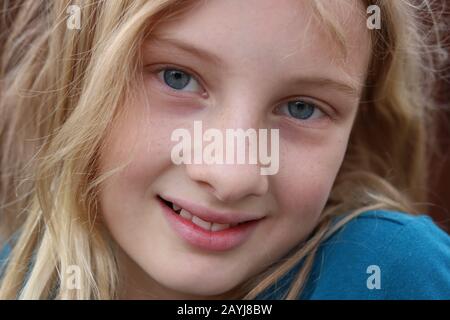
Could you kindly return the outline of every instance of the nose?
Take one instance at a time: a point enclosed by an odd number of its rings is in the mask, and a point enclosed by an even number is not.
[[[262,196],[268,192],[268,175],[260,175],[260,169],[258,165],[246,164],[205,164],[186,164],[187,175],[202,188],[213,194],[219,201],[226,203],[231,203],[249,196]]]
[[[237,112],[230,111],[228,114],[223,114],[214,121],[208,124],[214,124],[214,128],[221,128],[223,140],[223,163],[204,163],[206,162],[186,164],[186,168],[187,176],[201,187],[213,194],[220,201],[226,203],[231,203],[249,196],[262,196],[268,192],[269,186],[269,177],[261,173],[261,169],[258,152],[260,138],[258,128],[260,124],[255,115],[247,114],[247,116],[236,116]],[[227,129],[242,130],[242,132],[253,129],[256,134],[256,143],[250,145],[250,138],[245,138],[245,143],[239,144],[236,139],[231,142],[226,132]],[[234,151],[234,161],[226,161],[229,145]],[[245,154],[245,161],[237,161],[237,153]],[[256,161],[250,161],[250,152],[256,157]],[[238,150],[245,146],[245,150]]]

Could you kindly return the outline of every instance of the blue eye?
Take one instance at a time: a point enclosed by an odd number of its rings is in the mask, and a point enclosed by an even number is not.
[[[296,100],[294,101],[289,101],[288,103],[281,106],[281,113],[289,116],[299,120],[307,120],[314,117],[314,115],[318,115],[315,117],[320,117],[323,113],[314,103],[308,102],[304,100]]]
[[[201,89],[200,85],[194,77],[187,73],[181,70],[167,68],[160,71],[158,75],[162,81],[171,88],[175,90],[184,91],[195,92]]]

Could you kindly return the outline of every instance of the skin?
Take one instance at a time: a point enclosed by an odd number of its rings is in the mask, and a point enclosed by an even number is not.
[[[144,82],[140,94],[123,106],[126,110],[112,128],[100,160],[101,173],[132,159],[125,170],[109,178],[100,194],[101,216],[117,246],[123,285],[120,291],[123,298],[147,298],[202,299],[225,298],[241,283],[279,259],[310,234],[318,222],[343,159],[357,110],[370,56],[370,45],[365,23],[365,10],[355,1],[340,1],[326,2],[335,20],[342,24],[348,52],[344,58],[338,46],[314,17],[308,2],[292,0],[229,0],[225,1],[204,1],[175,20],[160,25],[155,34],[160,40],[148,39],[142,48],[144,60]],[[280,167],[277,175],[261,176],[257,165],[242,164],[230,165],[174,165],[171,160],[171,133],[178,128],[192,128],[194,120],[203,120],[203,126],[223,130],[227,128],[275,128],[280,130]],[[264,217],[246,242],[235,248],[220,252],[209,251],[192,246],[177,235],[168,223],[156,199],[157,194],[166,194],[218,210],[249,211],[257,217]],[[164,64],[191,72],[199,81],[180,91],[170,88],[157,74]],[[298,120],[286,112],[286,102],[305,97],[319,106],[310,120]],[[166,43],[167,38],[178,39],[216,55],[221,64],[210,62]],[[317,76],[355,87],[352,94],[338,86],[309,81]]]

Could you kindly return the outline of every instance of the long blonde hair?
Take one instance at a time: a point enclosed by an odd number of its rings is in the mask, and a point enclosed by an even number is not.
[[[0,227],[4,242],[13,235],[13,248],[2,276],[0,298],[40,299],[44,298],[73,299],[113,299],[118,297],[118,269],[113,248],[107,232],[99,221],[97,196],[103,181],[125,167],[127,163],[103,175],[97,175],[97,161],[108,131],[121,111],[118,107],[134,90],[140,63],[139,49],[142,42],[160,22],[173,18],[195,5],[196,1],[162,0],[109,1],[87,0],[62,0],[58,1],[30,0],[12,1],[2,0],[0,51],[1,55],[0,84]],[[343,165],[334,185],[320,222],[310,238],[287,257],[239,286],[234,293],[236,298],[253,299],[300,261],[304,262],[287,294],[286,299],[295,299],[299,294],[309,274],[318,245],[348,221],[367,210],[384,208],[417,213],[424,201],[429,155],[431,151],[434,105],[431,99],[431,87],[436,67],[436,47],[430,44],[440,38],[434,23],[426,29],[422,15],[431,11],[428,0],[415,5],[411,1],[363,0],[365,8],[374,3],[381,8],[382,29],[371,31],[373,51],[369,74]],[[339,26],[331,18],[321,1],[313,1],[315,13],[328,27],[329,33],[345,45]],[[66,14],[68,5],[79,5],[83,14],[83,27],[79,30],[66,30]],[[67,283],[70,265],[79,265],[84,275],[80,290],[71,290],[61,283]],[[337,225],[332,223],[332,217],[347,213]]]

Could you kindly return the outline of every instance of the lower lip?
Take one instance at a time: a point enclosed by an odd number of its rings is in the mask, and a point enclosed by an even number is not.
[[[162,201],[159,198],[158,200],[169,223],[175,231],[175,232],[189,243],[197,247],[208,250],[219,251],[224,251],[229,250],[238,246],[247,240],[253,230],[255,229],[256,225],[261,219],[248,222],[219,231],[214,232],[203,229],[190,221],[182,217],[176,213]]]

